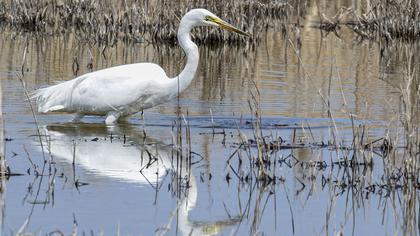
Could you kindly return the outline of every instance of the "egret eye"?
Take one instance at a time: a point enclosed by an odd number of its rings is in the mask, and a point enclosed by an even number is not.
[[[211,21],[212,19],[212,17],[210,16],[206,16],[205,19],[205,21]]]

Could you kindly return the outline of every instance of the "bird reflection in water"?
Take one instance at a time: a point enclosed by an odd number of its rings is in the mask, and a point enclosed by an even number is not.
[[[177,217],[177,230],[183,235],[215,235],[228,226],[232,226],[239,222],[239,217],[232,217],[225,220],[210,222],[195,221],[189,219],[189,213],[196,206],[197,196],[197,185],[194,175],[188,171],[192,169],[187,166],[184,158],[177,158],[178,151],[172,146],[147,136],[144,132],[129,124],[123,124],[110,128],[101,124],[67,124],[51,125],[44,128],[45,135],[49,138],[45,146],[56,161],[69,164],[75,163],[79,171],[92,172],[95,176],[111,178],[119,181],[152,186],[157,192],[165,175],[171,175],[171,191],[178,200],[177,206],[166,225],[156,230],[157,235],[164,234],[171,230],[173,216]],[[71,176],[75,176],[74,169]],[[180,160],[185,163],[176,163]]]

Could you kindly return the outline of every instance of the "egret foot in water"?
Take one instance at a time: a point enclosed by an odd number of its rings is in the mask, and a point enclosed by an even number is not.
[[[112,125],[116,123],[120,117],[121,115],[121,113],[113,111],[107,113],[107,116],[105,120],[105,124],[108,125]]]

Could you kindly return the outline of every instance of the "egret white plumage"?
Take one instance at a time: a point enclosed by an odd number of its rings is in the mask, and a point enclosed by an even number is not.
[[[105,124],[114,124],[120,117],[128,116],[171,100],[188,87],[195,75],[198,67],[199,57],[198,46],[190,39],[190,32],[194,26],[216,26],[244,35],[248,35],[247,33],[234,27],[207,10],[203,9],[194,9],[186,13],[181,20],[178,30],[178,42],[186,54],[187,60],[185,67],[179,75],[173,78],[169,78],[161,67],[152,63],[143,63],[129,64],[108,68],[85,74],[74,79],[48,87],[36,90],[33,96],[36,100],[38,105],[38,111],[42,113],[53,112],[59,112],[76,113],[75,120],[79,120],[85,115],[106,115]]]

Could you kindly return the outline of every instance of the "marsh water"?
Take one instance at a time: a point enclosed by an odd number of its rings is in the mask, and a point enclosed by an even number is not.
[[[186,59],[180,47],[145,43],[131,44],[119,43],[112,47],[82,44],[72,34],[52,37],[41,37],[4,31],[0,36],[0,77],[3,95],[2,101],[6,140],[5,149],[7,163],[13,173],[22,175],[10,177],[6,183],[2,228],[2,235],[14,235],[24,226],[26,231],[42,235],[59,231],[68,234],[76,230],[77,234],[132,235],[244,235],[251,234],[274,235],[335,235],[341,231],[346,235],[399,235],[405,222],[401,219],[402,207],[393,198],[381,192],[356,192],[339,182],[348,176],[348,170],[333,164],[352,154],[331,148],[319,147],[288,148],[272,151],[276,183],[264,184],[254,179],[245,181],[238,177],[253,171],[245,163],[249,158],[239,150],[241,141],[254,138],[254,112],[249,105],[257,94],[262,117],[261,126],[264,135],[280,138],[288,143],[327,143],[336,140],[343,144],[352,143],[354,126],[367,127],[369,139],[373,141],[382,137],[388,131],[389,123],[396,120],[399,98],[395,85],[399,79],[398,61],[389,61],[385,66],[381,61],[379,44],[368,41],[357,42],[350,31],[343,29],[339,38],[332,33],[323,36],[319,29],[311,27],[309,21],[301,30],[302,47],[298,51],[293,34],[285,36],[274,30],[269,31],[255,50],[244,46],[200,45],[200,67],[196,78],[180,98],[145,111],[114,127],[104,126],[104,117],[85,117],[80,124],[71,122],[71,114],[36,114],[40,136],[22,85],[16,74],[23,67],[25,85],[29,91],[94,70],[122,64],[141,62],[154,62],[162,66],[169,76],[175,76],[182,68]],[[380,183],[383,169],[381,156],[372,153],[373,165],[360,167],[363,174],[358,180],[367,184]],[[174,146],[178,121],[182,123],[184,148],[191,150],[191,166],[179,164]],[[325,161],[326,167],[313,165]],[[176,114],[180,106],[181,120]],[[327,111],[332,111],[333,122]]]

